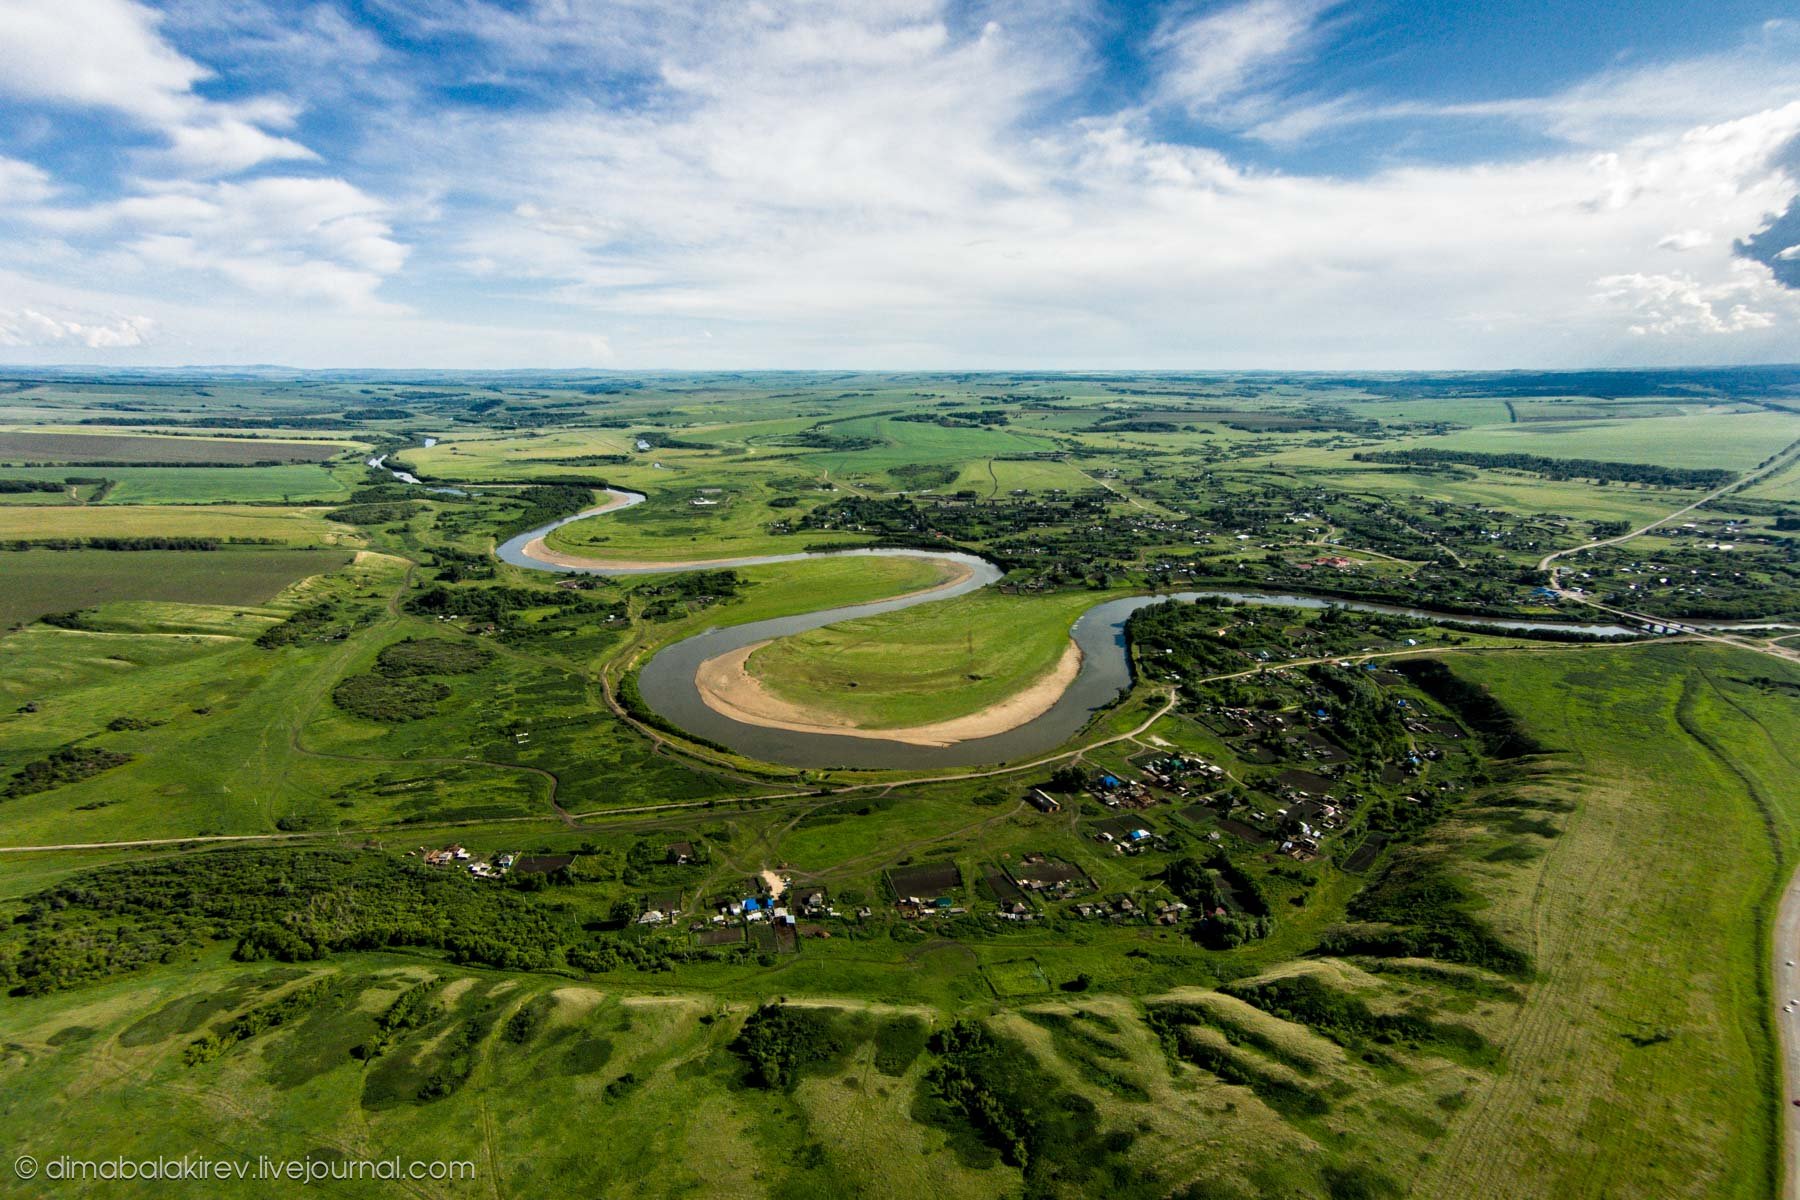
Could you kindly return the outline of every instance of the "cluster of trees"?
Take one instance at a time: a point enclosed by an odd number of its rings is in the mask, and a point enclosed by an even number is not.
[[[28,763],[13,774],[0,794],[0,799],[12,799],[53,789],[83,780],[131,761],[133,755],[92,746],[68,745],[55,750],[44,758]]]
[[[421,506],[407,502],[354,504],[332,510],[325,515],[328,520],[341,523],[362,526],[372,526],[408,520],[418,512]]]
[[[1326,934],[1319,949],[1332,956],[1357,954],[1429,958],[1482,967],[1507,975],[1522,976],[1530,969],[1527,954],[1505,942],[1471,912],[1476,900],[1444,868],[1440,860],[1424,850],[1414,850],[1394,856],[1375,879],[1352,898],[1346,912],[1352,923]]]
[[[920,1118],[946,1131],[954,1144],[984,1146],[1022,1171],[1027,1199],[1105,1195],[1128,1200],[1166,1195],[1166,1184],[1132,1164],[1126,1155],[1136,1138],[1129,1130],[1104,1131],[1101,1113],[1091,1101],[1067,1088],[1023,1047],[998,1036],[977,1021],[963,1020],[933,1034],[929,1046],[935,1060],[924,1076],[927,1092],[915,1110]]]
[[[66,485],[53,480],[19,479],[0,478],[0,494],[55,493],[60,493]]]
[[[347,677],[332,689],[333,703],[341,709],[363,719],[385,723],[399,723],[426,718],[436,714],[438,703],[449,696],[451,689],[437,680],[415,676],[392,676],[380,673],[367,673]]]
[[[497,536],[502,540],[582,511],[594,504],[593,486],[573,484],[542,484],[521,489],[512,499],[521,506],[519,511],[503,522]]]
[[[410,948],[443,951],[455,962],[512,970],[656,970],[678,961],[731,961],[743,954],[678,948],[658,942],[638,942],[587,929],[569,908],[522,892],[378,852],[337,849],[233,849],[158,858],[88,870],[27,897],[13,923],[0,928],[0,983],[16,994],[40,994],[125,974],[153,964],[183,961],[219,941],[232,945],[239,960],[312,961],[340,951]]]
[[[340,641],[364,620],[357,614],[349,612],[337,600],[327,599],[300,607],[280,623],[263,631],[256,640],[256,646],[269,649],[309,642]]]
[[[406,602],[406,608],[417,615],[462,617],[499,624],[505,624],[513,613],[526,609],[556,607],[572,613],[606,611],[609,607],[606,603],[574,591],[498,585],[494,586],[454,588],[432,586],[421,590]]]
[[[1281,1019],[1304,1024],[1348,1048],[1358,1048],[1368,1042],[1455,1049],[1480,1057],[1492,1053],[1485,1038],[1472,1028],[1459,1024],[1434,1022],[1416,1012],[1376,1013],[1358,996],[1330,987],[1314,975],[1300,974],[1262,982],[1227,985],[1224,991]]]
[[[1191,927],[1194,937],[1213,950],[1229,950],[1273,933],[1274,920],[1267,896],[1259,880],[1235,865],[1223,850],[1216,850],[1204,861],[1188,856],[1170,862],[1163,876],[1171,891],[1189,905],[1196,915]]]
[[[1409,751],[1409,736],[1394,700],[1365,671],[1315,663],[1306,670],[1307,677],[1318,689],[1307,702],[1311,710],[1324,710],[1337,740],[1349,747],[1356,758],[1366,763],[1398,760]]]
[[[432,676],[469,674],[484,668],[493,658],[493,651],[473,642],[428,638],[409,639],[382,649],[371,672],[348,677],[335,686],[331,695],[336,706],[365,719],[388,723],[397,723],[434,716],[438,702],[449,696],[452,689]]]
[[[126,537],[102,536],[98,537],[63,537],[32,539],[14,539],[0,542],[0,546],[7,550],[22,551],[34,549],[126,551],[217,551],[226,539],[206,537],[170,536],[144,536]],[[234,544],[249,542],[256,544],[283,544],[281,539],[260,538],[256,539],[228,539]]]
[[[393,677],[466,674],[480,670],[494,658],[493,652],[478,642],[437,638],[409,638],[384,648],[377,657],[377,667],[383,673]]]
[[[220,1028],[207,1032],[186,1046],[183,1056],[184,1064],[191,1066],[212,1061],[239,1043],[308,1015],[315,1006],[337,993],[339,986],[336,980],[317,980],[239,1014]]]
[[[493,579],[496,574],[494,559],[489,555],[440,546],[430,548],[430,565],[436,570],[438,582],[455,583]]]
[[[752,1013],[729,1048],[748,1066],[748,1082],[764,1089],[791,1089],[806,1067],[835,1059],[847,1049],[846,1039],[840,1035],[830,1014],[820,1010],[768,1004]]]
[[[1582,478],[1605,482],[1624,482],[1676,488],[1716,488],[1730,482],[1734,473],[1725,470],[1671,467],[1657,464],[1626,463],[1574,458],[1555,458],[1518,452],[1496,453],[1430,448],[1412,448],[1395,450],[1358,452],[1352,457],[1357,461],[1425,466],[1456,465],[1518,470],[1557,480]]]

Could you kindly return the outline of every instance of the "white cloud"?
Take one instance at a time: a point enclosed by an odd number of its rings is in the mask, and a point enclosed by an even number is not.
[[[167,45],[156,32],[157,16],[152,10],[128,0],[10,0],[0,11],[0,89],[17,97],[120,110],[153,122],[173,124],[189,115],[193,104],[191,90],[208,72]]]
[[[1165,98],[1197,110],[1216,105],[1266,80],[1273,73],[1289,65],[1312,44],[1320,16],[1334,5],[1334,0],[1249,0],[1234,7],[1164,23],[1153,41],[1162,63],[1161,85]]]
[[[1553,93],[1474,102],[1379,102],[1357,95],[1303,99],[1286,104],[1270,100],[1249,133],[1277,146],[1299,143],[1347,126],[1427,120],[1511,122],[1574,145],[1603,147],[1680,128],[1717,123],[1800,99],[1800,22],[1765,22],[1747,42],[1729,50],[1677,60],[1615,67]]]
[[[155,322],[144,316],[123,316],[95,321],[80,321],[48,315],[30,308],[18,310],[0,310],[0,347],[45,347],[78,346],[93,350],[105,350],[143,346],[155,330]]]
[[[1090,26],[1075,0],[976,0],[974,9],[927,0],[799,0],[728,6],[562,0],[499,8],[473,0],[392,9],[422,38],[460,40],[494,81],[556,79],[515,111],[393,109],[361,131],[345,178],[139,179],[112,201],[76,204],[33,168],[0,172],[0,189],[22,189],[11,223],[56,245],[0,237],[0,267],[41,277],[6,300],[39,311],[150,312],[161,328],[154,352],[191,359],[454,365],[594,362],[609,354],[625,365],[1455,366],[1793,356],[1796,298],[1731,249],[1794,197],[1799,109],[1776,68],[1766,89],[1728,56],[1650,76],[1626,72],[1497,114],[1567,131],[1566,149],[1487,163],[1398,166],[1357,177],[1283,172],[1159,136],[1166,108],[1092,114]],[[1357,120],[1358,97],[1324,97],[1309,116],[1270,99],[1334,18],[1323,3],[1252,1],[1167,26],[1152,40],[1167,75],[1158,98],[1214,119]],[[340,41],[366,66],[382,52],[315,8],[291,45],[255,0],[237,0],[223,19],[284,62],[325,62]],[[214,135],[191,134],[197,162],[230,165],[276,152],[259,141],[292,129],[293,106],[267,100],[205,113]],[[404,270],[424,313],[385,303],[381,291]],[[194,29],[208,5],[191,0],[169,21]],[[1680,89],[1710,81],[1724,94],[1678,104]],[[49,276],[91,290],[75,298],[41,288]],[[384,202],[368,178],[397,180]]]
[[[383,281],[403,268],[409,249],[392,235],[392,208],[341,179],[270,177],[241,182],[164,183],[152,191],[89,207],[42,208],[31,215],[39,225],[63,236],[99,242],[114,247],[100,256],[109,272],[214,276],[261,295],[319,302],[364,312],[395,311],[376,295]]]
[[[1781,150],[1800,132],[1800,104],[1624,141],[1599,153],[1583,150],[1498,164],[1402,167],[1349,179],[1246,170],[1217,151],[1159,141],[1135,114],[1022,130],[1037,96],[1074,89],[1084,67],[1053,44],[1013,41],[1008,26],[946,37],[930,24],[865,30],[848,69],[792,48],[832,43],[784,26],[773,49],[751,39],[732,49],[726,66],[692,61],[664,75],[670,94],[651,111],[621,114],[583,108],[458,127],[443,145],[442,160],[461,163],[479,147],[503,146],[479,181],[495,208],[455,223],[470,271],[611,319],[657,323],[663,334],[705,326],[720,335],[703,352],[722,362],[780,362],[784,353],[837,362],[1062,361],[1181,364],[1387,363],[1437,347],[1423,365],[1588,359],[1635,327],[1672,336],[1698,326],[1644,316],[1628,278],[1662,276],[1655,248],[1684,250],[1684,267],[1724,332],[1770,336],[1791,325],[1792,307],[1776,292],[1717,292],[1741,270],[1729,247],[1794,195]],[[1595,304],[1597,278],[1619,296]]]
[[[1740,265],[1736,278],[1708,284],[1685,274],[1631,274],[1606,277],[1596,281],[1596,299],[1630,314],[1629,332],[1635,336],[1722,335],[1775,328],[1778,314],[1753,305],[1776,303],[1786,308],[1790,316],[1796,311],[1790,296],[1748,263]]]
[[[1714,238],[1712,233],[1704,229],[1687,229],[1663,236],[1656,244],[1658,248],[1681,252],[1700,249],[1713,243]]]
[[[257,125],[284,123],[292,108],[266,101],[231,103],[208,101],[193,88],[211,76],[209,71],[168,44],[159,32],[160,14],[132,0],[9,0],[0,7],[0,93],[33,103],[114,110],[137,124],[161,131],[170,141],[169,151],[148,161],[204,173],[230,174],[265,161],[311,158],[313,153],[293,140],[267,133]]]
[[[48,174],[33,164],[0,156],[0,204],[24,206],[42,203],[51,198],[55,191]]]
[[[169,131],[171,145],[161,161],[172,167],[202,174],[236,174],[265,161],[276,160],[317,159],[319,155],[291,139],[272,135],[243,120],[228,117],[204,124],[189,124],[176,127]]]

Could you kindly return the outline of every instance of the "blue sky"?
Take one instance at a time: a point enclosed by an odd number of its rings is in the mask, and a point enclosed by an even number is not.
[[[1793,3],[1558,0],[935,3],[930,0],[612,0],[367,0],[309,5],[248,0],[0,0],[0,362],[432,367],[1427,368],[1800,361],[1800,87],[1800,12]]]

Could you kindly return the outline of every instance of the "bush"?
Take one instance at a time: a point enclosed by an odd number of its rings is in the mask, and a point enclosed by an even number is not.
[[[9,799],[37,793],[78,782],[131,761],[131,754],[104,750],[90,746],[64,746],[45,758],[28,764],[15,773],[0,796]]]
[[[394,678],[411,676],[467,674],[480,670],[492,660],[493,652],[475,642],[428,638],[407,640],[387,647],[381,651],[377,659],[377,669],[383,674]]]
[[[348,678],[337,685],[332,692],[333,702],[343,710],[364,719],[388,723],[400,723],[435,715],[438,702],[450,694],[449,687],[437,681],[423,678],[392,678],[384,675],[366,674]]]

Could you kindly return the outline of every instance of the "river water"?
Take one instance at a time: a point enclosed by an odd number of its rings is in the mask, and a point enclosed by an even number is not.
[[[774,564],[820,557],[891,556],[955,561],[970,568],[970,576],[952,584],[908,596],[711,629],[660,649],[639,671],[638,688],[648,706],[676,726],[752,758],[791,766],[926,769],[1007,763],[1043,754],[1067,742],[1132,685],[1124,628],[1127,618],[1138,609],[1166,600],[1189,601],[1216,597],[1248,604],[1320,609],[1336,605],[1355,610],[1490,628],[1498,632],[1565,631],[1615,636],[1642,632],[1627,626],[1465,616],[1414,608],[1307,595],[1205,589],[1100,600],[1073,623],[1071,636],[1083,654],[1080,672],[1059,700],[1047,712],[1006,732],[944,747],[927,747],[851,734],[796,732],[737,721],[705,705],[694,679],[701,663],[752,644],[850,620],[892,612],[977,591],[1001,579],[1001,569],[984,559],[963,553],[881,548],[708,560],[706,569]],[[515,566],[555,572],[611,575],[668,573],[691,568],[659,566],[606,570],[552,564],[526,553],[526,546],[552,530],[602,511],[614,512],[645,500],[641,494],[613,490],[612,506],[577,514],[513,537],[497,548],[497,557]]]

